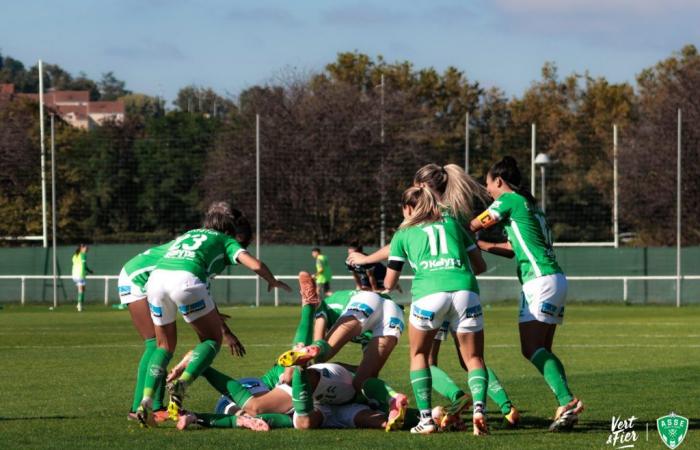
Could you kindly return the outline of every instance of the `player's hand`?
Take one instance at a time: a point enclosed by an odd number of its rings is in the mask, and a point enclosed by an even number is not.
[[[235,356],[242,357],[246,355],[246,351],[243,345],[234,333],[225,333],[223,336],[223,340],[225,344],[229,347],[232,355]]]
[[[480,240],[477,240],[476,243],[480,250],[488,252],[491,248],[491,243],[489,242],[484,241]]]
[[[284,384],[291,385],[292,383],[293,376],[294,372],[294,367],[287,367],[279,377],[279,382],[280,384]]]
[[[275,279],[274,282],[270,282],[268,285],[268,292],[269,292],[274,288],[279,288],[283,289],[287,292],[292,292],[292,291],[291,287],[287,285],[287,284],[280,280]]]
[[[351,253],[350,253],[346,261],[348,264],[355,265],[363,265],[367,264],[367,255],[357,252],[353,252]]]
[[[170,382],[175,380],[179,378],[191,360],[192,355],[192,351],[189,351],[177,365],[169,372],[165,382]]]

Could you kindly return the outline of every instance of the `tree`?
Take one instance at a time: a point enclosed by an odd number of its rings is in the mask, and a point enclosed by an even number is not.
[[[114,75],[113,71],[110,71],[103,74],[101,79],[97,84],[100,94],[100,100],[109,101],[118,99],[118,98],[129,94],[132,92],[125,89],[125,82],[117,79]]]

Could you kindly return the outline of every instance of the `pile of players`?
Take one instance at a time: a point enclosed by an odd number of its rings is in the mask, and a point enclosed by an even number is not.
[[[513,158],[505,157],[488,171],[485,189],[456,165],[421,167],[400,200],[404,218],[389,245],[368,256],[353,248],[346,263],[357,273],[358,290],[338,291],[322,299],[310,274],[300,273],[301,317],[291,349],[283,353],[275,366],[259,378],[233,379],[210,367],[223,342],[240,356],[246,352],[225,322],[209,292],[209,280],[229,265],[242,264],[268,282],[268,288],[292,289],[274,277],[266,265],[245,251],[253,236],[246,217],[223,201],[210,206],[201,229],[191,230],[167,244],[150,249],[127,262],[119,277],[119,294],[146,346],[140,362],[131,415],[145,427],[172,418],[182,430],[194,424],[206,427],[247,428],[262,431],[272,428],[383,428],[388,431],[405,428],[416,434],[428,434],[443,430],[467,428],[461,416],[471,406],[472,431],[476,435],[488,434],[486,403],[487,395],[499,406],[507,425],[516,426],[520,417],[492,369],[484,364],[484,321],[476,275],[487,269],[481,251],[516,259],[522,287],[519,320],[522,354],[535,366],[554,393],[558,403],[550,431],[570,430],[577,422],[584,404],[570,392],[562,362],[551,350],[556,327],[563,320],[567,281],[555,258],[549,226],[532,195],[523,188],[520,172]],[[410,377],[416,408],[409,410],[407,395],[397,392],[378,376],[405,329],[403,309],[389,298],[407,261],[414,271],[408,326],[410,354]],[[188,386],[201,375],[223,396],[214,414],[189,412],[182,407]],[[460,364],[467,373],[468,394],[437,366],[439,347],[449,333],[453,336]],[[175,349],[177,310],[199,335],[200,343],[166,376],[167,367]],[[363,345],[363,355],[358,365],[328,362],[350,341]],[[500,243],[482,239],[482,231],[500,223],[508,239]],[[451,401],[447,408],[432,408],[433,388]],[[164,384],[170,396],[167,410],[164,404]],[[372,282],[358,275],[372,271]],[[478,215],[477,206],[491,204]],[[386,270],[375,270],[388,259]]]

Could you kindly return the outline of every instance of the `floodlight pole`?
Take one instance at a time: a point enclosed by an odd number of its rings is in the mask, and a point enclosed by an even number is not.
[[[256,114],[256,257],[260,260],[260,205],[261,201],[260,184],[260,118],[259,114]],[[256,277],[256,307],[260,307],[260,277]]]
[[[534,196],[536,186],[535,169],[536,147],[536,126],[534,122],[531,125],[531,192]]]
[[[468,111],[465,116],[465,173],[469,174],[469,153],[470,135],[469,131],[470,131],[469,123],[470,115]]]
[[[540,166],[541,184],[541,208],[543,213],[547,212],[546,211],[546,192],[545,187],[546,173],[545,164],[541,164]]]
[[[381,110],[380,113],[380,132],[381,154],[381,171],[380,178],[384,180],[385,140],[384,113],[385,103],[385,84],[384,73],[381,74],[380,91]],[[380,248],[384,247],[386,242],[386,225],[385,202],[385,184],[383,180],[380,186],[381,190],[380,195]]]
[[[614,245],[615,249],[619,247],[618,203],[618,131],[617,124],[613,124],[613,129],[613,223]]]
[[[39,98],[40,120],[40,139],[41,161],[41,180],[42,202],[42,238],[44,248],[48,248],[47,223],[47,209],[46,186],[45,157],[45,134],[44,111],[44,98],[43,75],[43,65],[42,60],[38,60],[39,84]]]
[[[677,173],[676,177],[677,181],[677,222],[676,227],[677,231],[676,272],[676,306],[681,307],[681,289],[682,285],[681,280],[681,246],[682,242],[681,229],[681,185],[682,163],[681,159],[682,131],[682,115],[680,107],[678,110],[677,125]]]
[[[53,292],[53,305],[55,309],[58,305],[57,284],[57,241],[56,232],[57,228],[56,219],[56,173],[55,168],[56,164],[55,157],[55,130],[54,123],[55,115],[52,113],[50,117],[51,135],[51,192],[52,196],[51,201],[51,206],[52,210],[51,214],[52,224],[52,270]]]

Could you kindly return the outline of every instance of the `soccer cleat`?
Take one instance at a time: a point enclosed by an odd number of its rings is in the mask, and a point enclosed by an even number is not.
[[[513,406],[511,406],[510,411],[504,415],[504,424],[508,427],[514,428],[518,426],[520,419],[520,415],[518,410]]]
[[[309,305],[318,305],[320,302],[317,291],[316,283],[308,272],[303,271],[299,273],[298,278],[300,287],[300,291],[302,302],[302,306]]]
[[[578,415],[584,410],[584,406],[582,402],[575,397],[572,401],[565,405],[558,408],[555,415],[555,419],[549,427],[549,431],[553,432],[570,431],[578,421]]]
[[[475,406],[473,414],[473,434],[477,436],[481,435],[485,435],[489,434],[489,433],[486,421],[486,416],[482,406]]]
[[[152,415],[156,423],[160,423],[165,422],[169,419],[169,414],[167,410],[163,409],[159,409],[159,410],[154,411]]]
[[[170,396],[169,404],[167,409],[170,419],[178,422],[184,399],[186,386],[184,382],[180,380],[175,381],[167,384],[166,388]]]
[[[185,414],[180,415],[177,421],[177,426],[176,424],[177,429],[182,431],[186,429],[191,424],[196,422],[197,418],[195,414],[188,412],[183,413]]]
[[[145,399],[137,409],[136,415],[137,419],[142,427],[146,428],[155,427],[156,423],[153,416],[151,407]]]
[[[297,365],[303,365],[317,356],[320,352],[320,347],[316,345],[311,345],[307,346],[301,346],[288,351],[279,356],[278,360],[278,364],[283,367],[289,367]]]
[[[434,433],[438,431],[438,429],[434,422],[432,418],[421,419],[421,421],[415,427],[411,428],[410,433],[415,434],[430,434]]]
[[[390,405],[388,417],[385,429],[386,432],[395,430],[399,430],[402,428],[408,404],[408,399],[406,395],[398,392],[390,401]]]
[[[237,428],[246,428],[255,431],[270,431],[270,425],[262,419],[243,414],[237,417]]]

